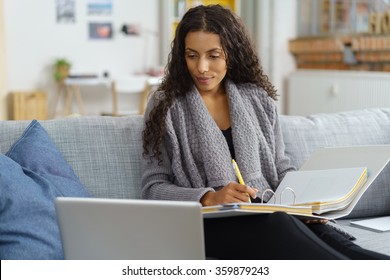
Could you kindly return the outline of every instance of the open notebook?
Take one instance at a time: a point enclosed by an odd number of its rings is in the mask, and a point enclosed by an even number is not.
[[[203,207],[203,214],[205,218],[210,218],[237,215],[243,215],[261,213],[271,213],[277,211],[283,211],[296,216],[306,218],[316,218],[335,219],[348,215],[352,210],[363,194],[388,163],[390,159],[390,145],[380,145],[376,146],[360,146],[329,148],[323,148],[316,151],[306,162],[299,171],[289,172],[279,185],[274,195],[267,203],[261,204],[250,203],[231,204]]]

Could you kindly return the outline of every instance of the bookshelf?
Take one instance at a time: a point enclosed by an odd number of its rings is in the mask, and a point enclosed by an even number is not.
[[[298,0],[298,32],[300,37],[313,36],[318,36],[363,33],[369,32],[371,18],[369,17],[374,13],[382,13],[390,11],[390,2],[386,0]]]
[[[336,36],[324,37],[313,37],[299,38],[289,41],[289,50],[294,55],[298,69],[320,69],[343,70],[385,71],[390,73],[390,35],[379,35],[357,34],[355,35]]]
[[[298,24],[299,30],[298,38],[289,41],[289,50],[294,55],[298,69],[356,70],[373,71],[383,71],[390,72],[390,2],[382,0],[351,0],[347,1],[337,0],[315,0],[317,1],[300,0],[298,8]],[[308,9],[304,5],[310,4],[311,15],[309,19],[305,19],[303,11]]]
[[[390,2],[382,0],[298,0],[298,36],[288,41],[290,53],[294,56],[297,70],[290,74],[288,78],[288,101],[286,107],[287,114],[304,116],[319,113],[328,113],[367,108],[383,107],[390,106],[389,86],[390,72]]]

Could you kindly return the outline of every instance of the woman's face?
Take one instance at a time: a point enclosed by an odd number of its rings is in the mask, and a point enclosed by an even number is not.
[[[185,58],[188,70],[193,79],[198,90],[202,95],[205,94],[215,93],[220,89],[221,83],[227,72],[227,68],[226,57],[222,48],[219,36],[215,34],[201,31],[190,32],[186,35],[185,42]]]

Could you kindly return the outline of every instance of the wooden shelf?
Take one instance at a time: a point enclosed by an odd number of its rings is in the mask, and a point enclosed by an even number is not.
[[[289,50],[295,57],[298,69],[323,69],[346,70],[384,71],[390,71],[390,35],[379,35],[357,34],[356,35],[317,37],[311,37],[294,39],[289,42]],[[346,51],[353,57],[352,61],[346,60]]]

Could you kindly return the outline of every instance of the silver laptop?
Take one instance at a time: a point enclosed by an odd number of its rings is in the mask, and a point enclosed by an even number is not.
[[[102,259],[136,259],[140,260],[149,259],[205,259],[203,224],[200,204],[195,202],[160,201],[142,200],[108,199],[86,198],[56,198],[56,205],[57,216],[60,229],[65,259],[87,259],[91,260]]]

